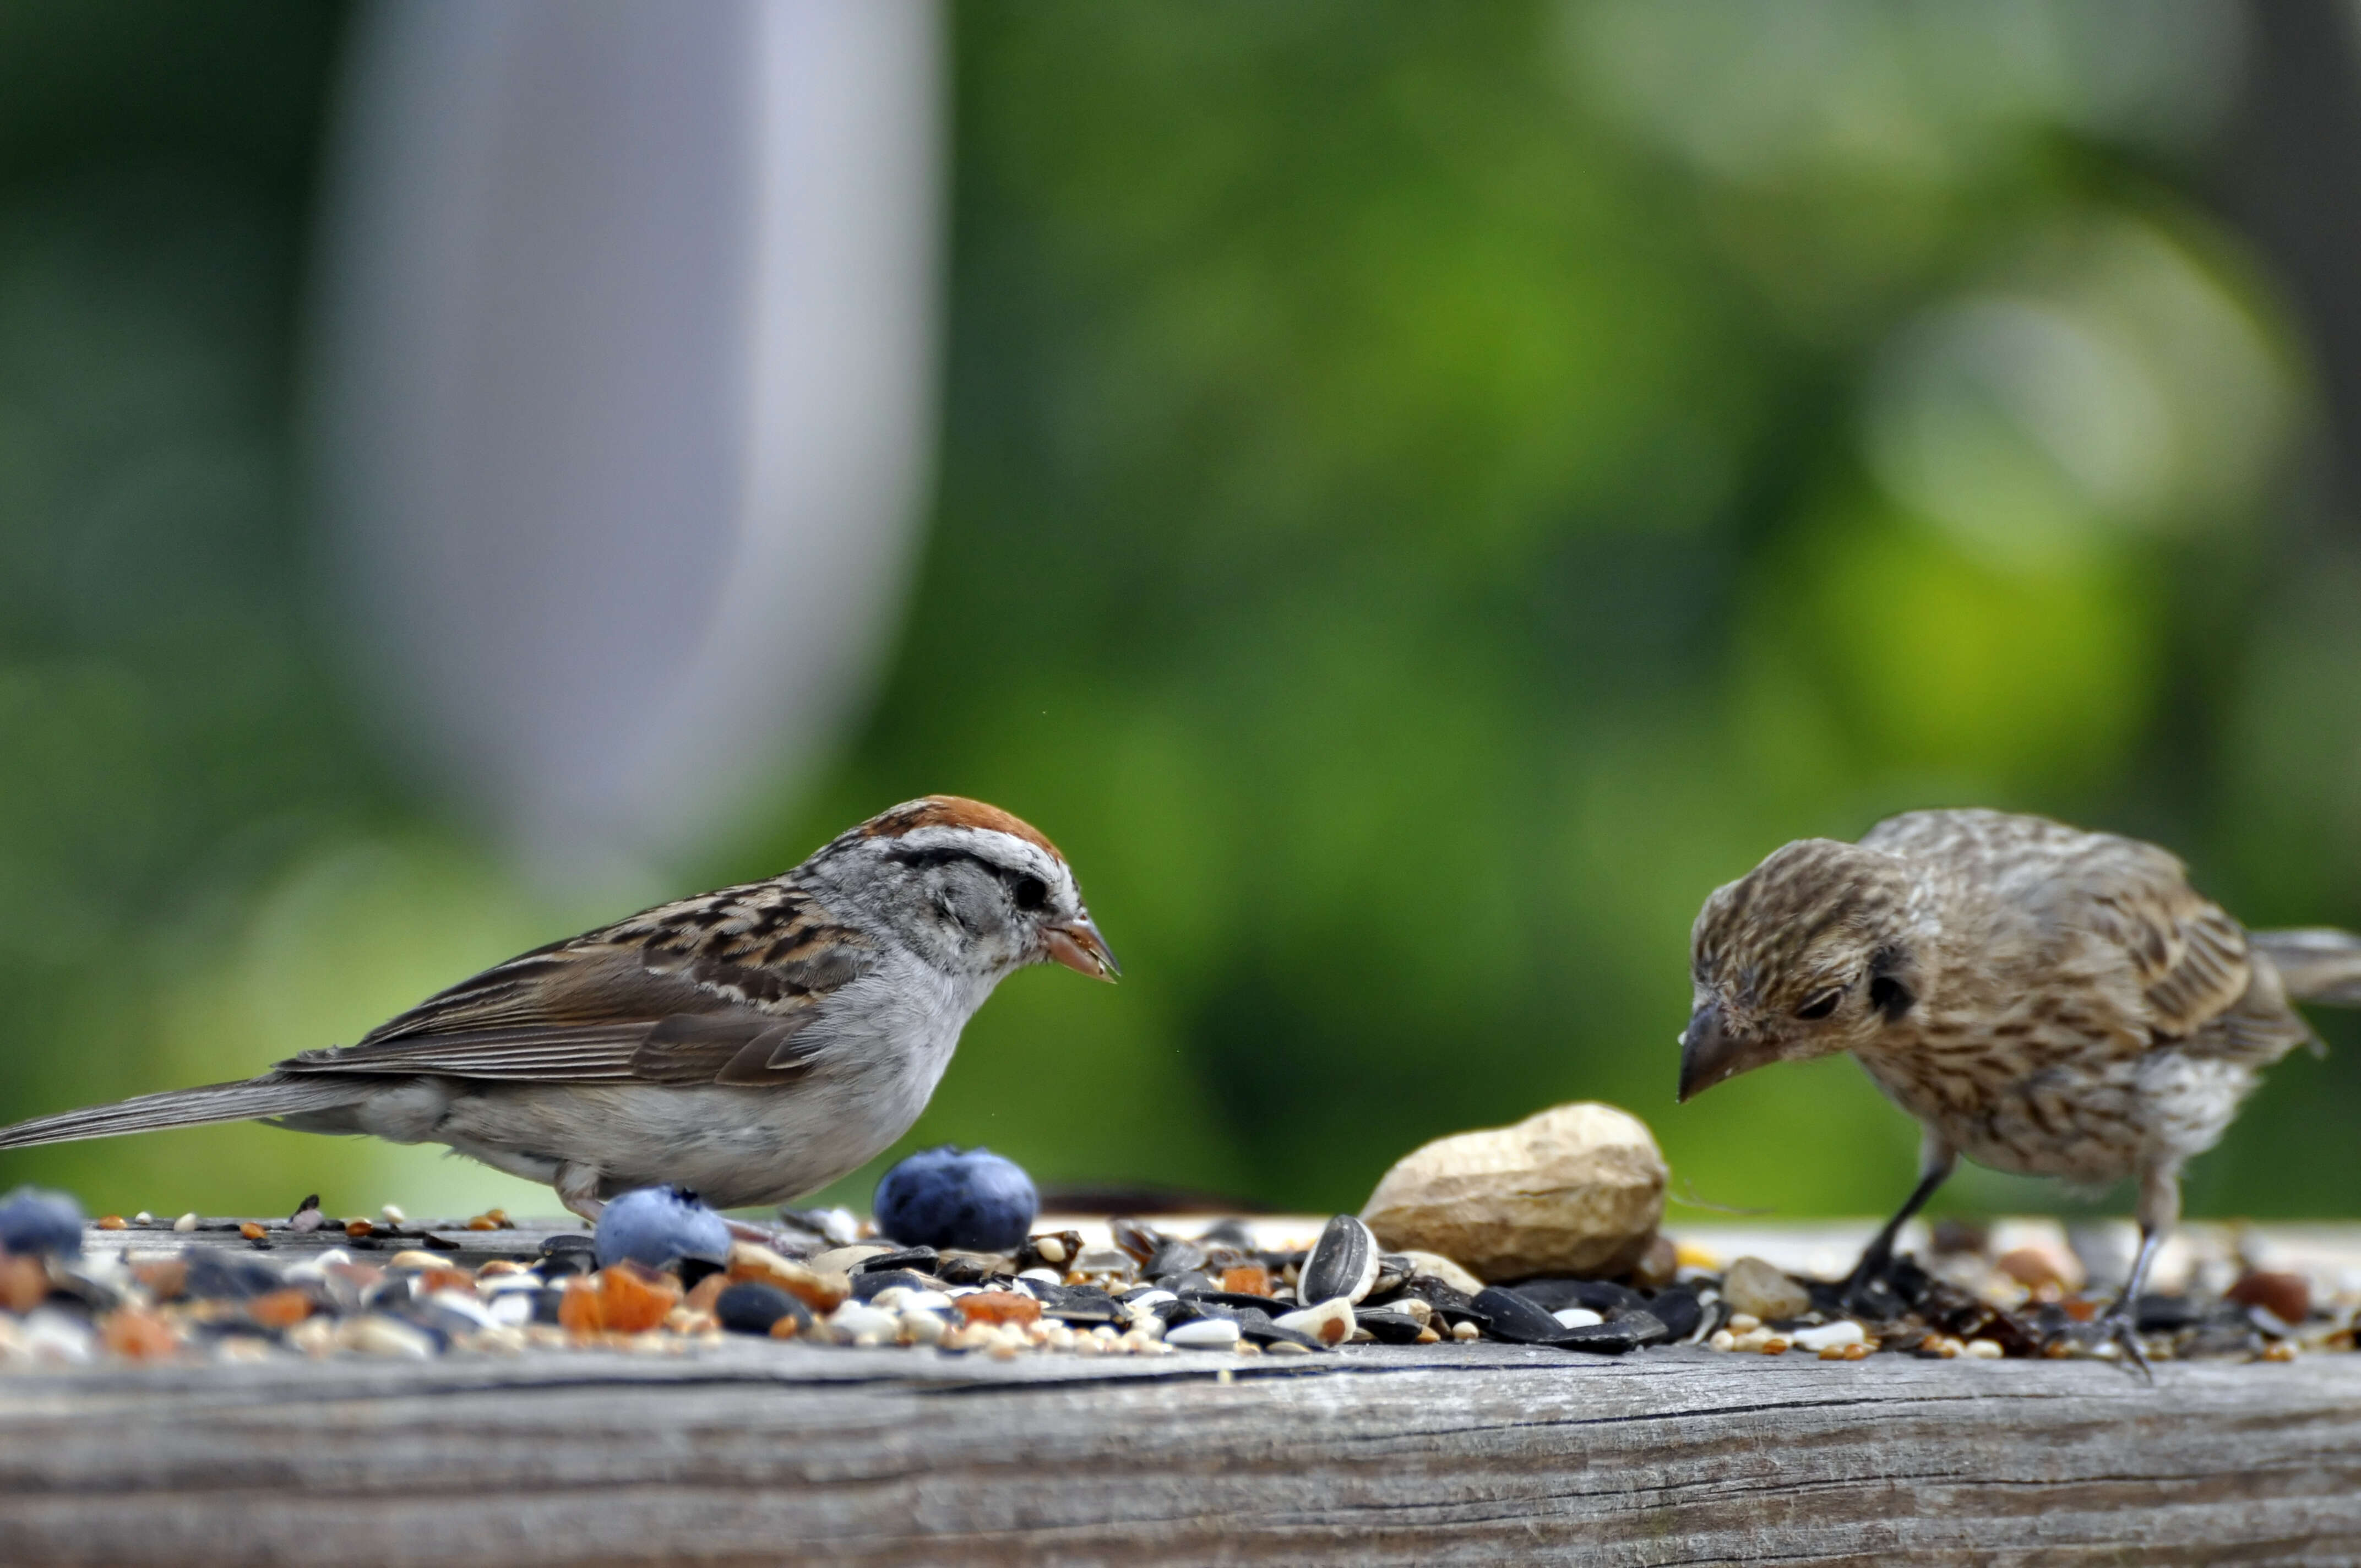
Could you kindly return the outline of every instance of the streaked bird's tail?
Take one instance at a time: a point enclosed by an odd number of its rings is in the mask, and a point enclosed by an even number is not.
[[[2289,998],[2298,1001],[2361,1007],[2361,937],[2330,927],[2250,932],[2250,944],[2269,958],[2279,974]]]
[[[0,1150],[149,1131],[288,1115],[330,1108],[366,1098],[374,1087],[368,1082],[272,1074],[247,1080],[156,1093],[26,1121],[0,1130]]]

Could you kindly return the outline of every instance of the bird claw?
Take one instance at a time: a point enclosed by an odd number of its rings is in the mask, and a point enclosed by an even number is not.
[[[2149,1387],[2155,1386],[2154,1374],[2140,1340],[2130,1301],[2126,1299],[2109,1310],[2093,1327],[2099,1332],[2098,1345],[2114,1345],[2121,1353],[2121,1359],[2136,1371]]]

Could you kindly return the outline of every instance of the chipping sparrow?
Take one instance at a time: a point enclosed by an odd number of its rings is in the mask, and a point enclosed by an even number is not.
[[[1989,810],[1911,812],[1879,824],[1856,845],[1817,839],[1791,843],[1708,898],[1692,931],[1695,1011],[1682,1037],[1681,1099],[1758,1066],[1850,1051],[1883,1091],[1924,1126],[1919,1186],[1864,1255],[1850,1284],[1855,1298],[1886,1268],[1896,1233],[1949,1173],[1959,1153],[1997,1169],[2099,1183],[2136,1176],[2142,1249],[2107,1326],[2136,1360],[2129,1314],[2159,1244],[2178,1219],[2180,1167],[2218,1141],[2262,1069],[2313,1036],[2290,999],[2361,1006],[2361,938],[2329,930],[2251,932],[2191,888],[2178,859],[2147,843]]]
[[[0,1128],[0,1148],[260,1117],[296,1130],[441,1143],[503,1171],[552,1184],[568,1210],[593,1218],[604,1199],[633,1187],[682,1183],[722,1208],[784,1202],[857,1168],[910,1127],[947,1068],[963,1025],[1005,974],[1045,959],[1108,980],[1119,972],[1059,850],[1036,829],[999,808],[960,797],[932,796],[897,806],[836,839],[786,874],[664,905],[492,967],[379,1026],[351,1047],[307,1051],[249,1080],[149,1095]]]

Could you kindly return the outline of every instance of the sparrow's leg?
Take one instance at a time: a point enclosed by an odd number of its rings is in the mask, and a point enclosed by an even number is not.
[[[2143,1171],[2137,1213],[2141,1233],[2141,1244],[2129,1277],[2116,1301],[2097,1325],[2121,1348],[2126,1360],[2152,1385],[2154,1376],[2136,1332],[2137,1305],[2158,1251],[2177,1223],[2180,1211],[2178,1165],[2151,1166]]]
[[[603,1174],[598,1168],[568,1160],[559,1165],[552,1184],[563,1206],[595,1227],[604,1204],[598,1195]]]
[[[1867,1294],[1873,1282],[1883,1277],[1893,1263],[1894,1246],[1903,1226],[1918,1212],[1954,1169],[1957,1151],[1930,1125],[1924,1130],[1918,1183],[1904,1204],[1873,1239],[1845,1282],[1841,1299],[1848,1310],[1859,1310],[1867,1304]]]

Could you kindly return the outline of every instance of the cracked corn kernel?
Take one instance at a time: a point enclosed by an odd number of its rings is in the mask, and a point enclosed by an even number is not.
[[[954,1305],[963,1320],[970,1323],[1004,1323],[1025,1324],[1038,1321],[1041,1315],[1040,1302],[1032,1297],[1013,1291],[985,1290],[956,1298]]]
[[[241,1223],[239,1227],[240,1234],[248,1241],[258,1241],[264,1239],[267,1233],[264,1227],[257,1222],[248,1221]]]
[[[178,1354],[181,1339],[162,1316],[128,1306],[107,1314],[99,1323],[101,1339],[110,1353],[130,1359],[161,1359]]]
[[[254,1298],[247,1303],[247,1314],[251,1321],[261,1326],[277,1329],[291,1328],[312,1315],[314,1304],[302,1289],[291,1288],[268,1292]]]

